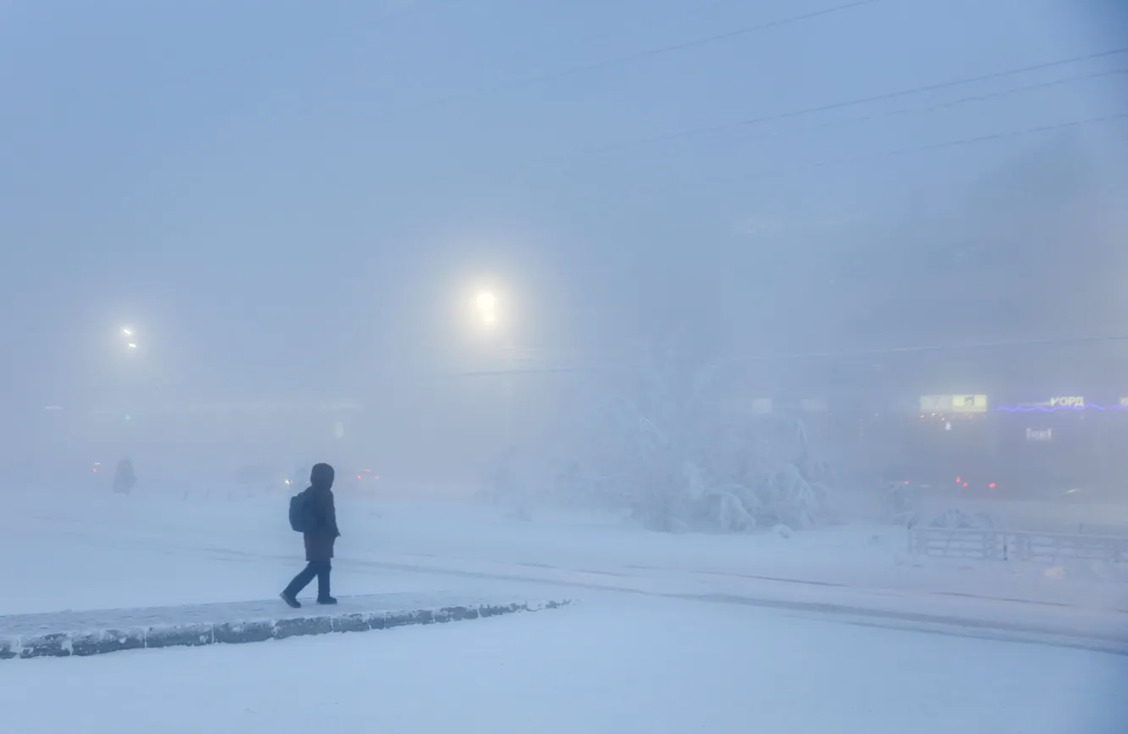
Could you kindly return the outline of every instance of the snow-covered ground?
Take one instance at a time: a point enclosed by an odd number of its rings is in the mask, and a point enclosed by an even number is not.
[[[114,731],[294,731],[314,725],[352,731],[641,731],[775,731],[901,732],[906,731],[1125,732],[1128,718],[1115,688],[1128,672],[1128,657],[1051,645],[999,641],[1015,637],[1043,642],[1128,641],[1128,603],[1118,569],[1086,564],[1049,569],[1033,564],[950,561],[910,557],[904,530],[879,526],[845,526],[783,536],[658,535],[606,516],[537,510],[530,522],[510,518],[497,509],[461,504],[338,496],[342,533],[333,579],[337,594],[444,592],[579,600],[574,608],[524,618],[213,649],[146,651],[87,659],[16,661],[0,664],[0,701],[7,731],[48,732],[113,726]],[[0,614],[270,599],[302,564],[300,539],[286,526],[286,494],[246,496],[221,490],[119,496],[72,489],[10,496],[0,519]],[[68,706],[48,705],[63,690]]]
[[[450,502],[406,502],[342,496],[338,498],[342,533],[334,577],[341,594],[471,588],[504,581],[671,592],[740,590],[778,596],[896,596],[934,607],[969,599],[977,603],[1020,602],[1108,611],[1128,609],[1127,573],[1105,564],[1078,563],[1061,566],[922,558],[909,555],[907,530],[888,526],[845,525],[783,536],[675,535],[650,532],[609,516],[537,510],[531,521],[514,520],[498,509]],[[8,499],[8,510],[0,515],[0,552],[19,561],[0,568],[0,584],[19,593],[0,595],[0,613],[29,613],[59,609],[158,605],[271,598],[301,563],[301,540],[287,527],[285,495],[228,496],[226,491],[122,496],[73,490],[26,494]]]
[[[1128,716],[1121,689],[1128,671],[1128,658],[1039,646],[955,638],[791,618],[737,606],[599,596],[571,609],[454,625],[291,640],[243,646],[129,652],[84,659],[20,661],[0,666],[0,701],[5,731],[33,734],[88,732],[192,734],[212,730],[246,734],[310,731],[356,732],[536,732],[543,734],[658,732],[834,732],[875,734],[987,732],[994,734],[1121,734]]]

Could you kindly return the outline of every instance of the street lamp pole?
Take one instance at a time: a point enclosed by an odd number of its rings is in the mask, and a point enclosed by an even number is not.
[[[503,348],[504,352],[504,373],[503,377],[504,405],[504,434],[507,451],[513,444],[514,373],[515,367],[515,350],[511,341],[507,340]]]
[[[513,444],[513,412],[514,395],[513,372],[515,368],[515,350],[511,334],[506,333],[500,343],[503,371],[502,378],[503,402],[504,438],[506,450]],[[474,304],[479,324],[483,329],[492,331],[500,328],[500,321],[498,297],[493,291],[484,290],[475,295]]]

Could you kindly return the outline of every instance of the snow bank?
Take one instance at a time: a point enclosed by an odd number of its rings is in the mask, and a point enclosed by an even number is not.
[[[0,616],[0,659],[87,656],[137,649],[248,643],[341,632],[356,632],[459,621],[556,608],[567,605],[570,601],[524,602],[503,602],[497,601],[452,603],[435,600],[429,605],[392,604],[387,596],[342,598],[340,607],[303,611],[278,609],[274,615],[266,603],[211,604],[194,607],[26,615]]]

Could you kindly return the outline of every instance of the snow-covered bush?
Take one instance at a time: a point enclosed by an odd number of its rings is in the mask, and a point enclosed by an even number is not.
[[[576,439],[570,459],[561,470],[557,489],[593,505],[628,508],[636,519],[649,528],[669,532],[692,530],[742,532],[783,526],[798,530],[834,520],[826,464],[812,458],[806,427],[796,415],[758,415],[740,393],[740,370],[720,363],[699,366],[670,352],[645,360],[642,368],[621,376],[591,401],[592,413],[586,432]]]
[[[882,509],[885,520],[892,524],[901,526],[912,527],[918,524],[920,517],[918,508],[919,504],[917,497],[910,488],[901,483],[892,483],[887,486],[885,494],[885,505]]]

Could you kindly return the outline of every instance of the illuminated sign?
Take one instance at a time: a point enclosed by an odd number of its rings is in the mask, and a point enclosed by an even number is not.
[[[1058,396],[1052,398],[1048,401],[1048,405],[1053,408],[1056,407],[1062,407],[1085,408],[1085,401],[1083,396]]]
[[[921,412],[951,413],[986,413],[988,408],[988,402],[986,394],[962,394],[958,395],[929,395],[921,397],[919,403]]]
[[[1036,442],[1047,442],[1052,440],[1052,429],[1036,429],[1026,428],[1026,437],[1027,441]]]
[[[961,395],[953,396],[953,411],[958,412],[981,413],[986,412],[988,407],[986,395],[976,394],[974,395]]]

